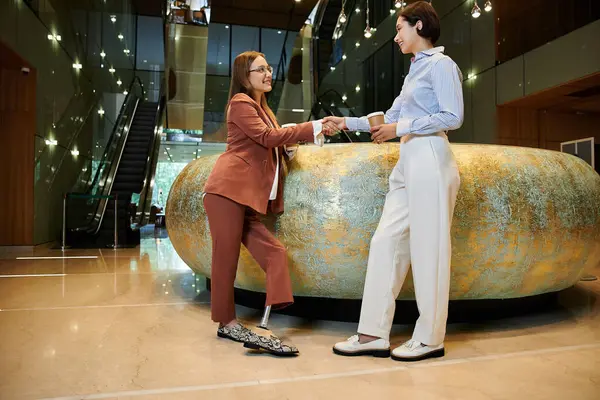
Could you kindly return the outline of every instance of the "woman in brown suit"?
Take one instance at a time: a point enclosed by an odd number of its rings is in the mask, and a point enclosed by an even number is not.
[[[250,51],[238,55],[234,62],[227,111],[227,147],[216,163],[205,185],[204,205],[208,218],[212,239],[211,306],[212,320],[219,323],[218,336],[245,343],[256,342],[256,335],[236,320],[234,298],[234,287],[241,242],[266,273],[266,306],[281,308],[292,305],[293,298],[285,248],[259,220],[258,214],[266,214],[268,210],[274,213],[283,213],[283,165],[286,145],[302,142],[312,142],[322,144],[322,133],[334,134],[334,127],[324,129],[321,121],[306,122],[287,128],[280,128],[273,113],[267,104],[265,93],[272,90],[272,70],[261,53]],[[297,349],[287,347],[280,350],[297,354]],[[261,347],[274,352],[271,343]]]

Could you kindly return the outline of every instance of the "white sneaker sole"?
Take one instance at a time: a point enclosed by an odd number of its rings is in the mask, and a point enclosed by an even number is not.
[[[379,358],[389,358],[391,353],[391,349],[385,349],[387,350],[382,349],[378,350],[374,349],[364,350],[352,352],[346,352],[333,347],[333,352],[338,355],[343,356],[351,357],[356,356],[371,356]]]
[[[440,348],[442,349],[435,350],[427,353],[412,357],[405,357],[397,356],[392,353],[391,358],[396,361],[402,361],[406,362],[419,361],[431,358],[436,358],[443,357],[445,354],[445,348]]]

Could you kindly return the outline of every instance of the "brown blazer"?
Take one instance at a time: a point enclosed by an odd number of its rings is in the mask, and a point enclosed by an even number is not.
[[[248,94],[235,94],[230,103],[227,115],[227,125],[228,131],[226,151],[218,159],[204,187],[204,192],[226,197],[240,204],[248,206],[262,214],[266,214],[269,203],[269,199],[276,171],[276,159],[271,149],[275,148],[279,155],[279,177],[277,197],[271,204],[271,212],[280,213],[284,211],[283,198],[283,145],[294,144],[302,141],[313,142],[315,138],[311,121],[287,128],[280,128],[276,121],[272,121],[257,103]]]

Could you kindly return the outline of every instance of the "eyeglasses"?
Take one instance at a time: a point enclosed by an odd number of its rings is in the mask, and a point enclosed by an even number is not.
[[[248,72],[258,72],[263,74],[266,75],[267,71],[272,74],[273,72],[273,68],[269,65],[265,66],[261,66]]]

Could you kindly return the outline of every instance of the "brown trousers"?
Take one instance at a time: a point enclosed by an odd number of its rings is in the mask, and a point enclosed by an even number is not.
[[[254,210],[222,196],[207,193],[204,198],[204,205],[208,218],[212,241],[211,288],[211,312],[213,321],[226,324],[235,319],[234,287],[241,244],[245,246],[266,274],[266,304],[279,308],[292,304],[293,300],[290,277],[288,267],[286,251],[284,247],[262,223]]]

